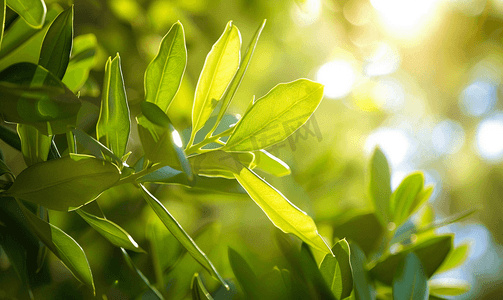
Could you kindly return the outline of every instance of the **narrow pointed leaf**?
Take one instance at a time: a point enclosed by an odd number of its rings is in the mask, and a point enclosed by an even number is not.
[[[428,284],[429,288],[431,294],[437,296],[457,296],[461,295],[470,291],[471,285],[467,281],[451,278],[444,278],[440,279],[430,280]]]
[[[240,163],[230,154],[219,150],[200,155],[198,164],[199,172],[206,170],[219,170],[232,172],[239,183],[247,192],[252,199],[264,212],[275,226],[286,233],[292,233],[314,248],[325,253],[331,253],[331,249],[318,233],[316,225],[311,217],[290,202],[287,198],[252,171],[247,168]]]
[[[5,23],[6,4],[6,0],[0,0],[0,50],[2,44],[4,31]]]
[[[329,300],[335,298],[330,289],[319,270],[314,257],[311,251],[306,243],[302,243],[301,247],[300,256],[300,265],[305,277],[308,282],[308,285],[311,289],[311,294],[317,295],[317,298],[312,298],[317,299]]]
[[[30,286],[26,264],[27,260],[26,254],[26,250],[20,242],[9,232],[3,232],[7,229],[1,228],[0,231],[0,245],[2,249],[7,256],[10,264],[14,269],[22,284],[21,291],[30,299],[34,299]]]
[[[65,265],[79,281],[89,286],[94,290],[94,283],[93,278],[86,255],[81,247],[74,239],[57,227],[40,219],[32,213],[18,200],[18,203],[25,216],[32,231]]]
[[[414,253],[409,253],[405,258],[401,265],[398,268],[397,273],[395,273],[393,283],[393,300],[403,300],[407,299],[414,300],[427,300],[429,292],[427,278],[420,260]]]
[[[288,137],[306,122],[321,102],[323,95],[323,85],[311,81],[307,79],[299,79],[289,83],[278,84],[264,96],[256,101],[239,122],[223,149],[230,151],[251,151],[263,149],[282,141]]]
[[[41,134],[37,129],[30,125],[24,124],[18,124],[17,128],[18,134],[21,140],[21,151],[23,155],[24,160],[27,166],[30,166],[38,162],[46,161],[47,160],[53,137]]]
[[[156,297],[156,298],[160,300],[164,300],[164,298],[160,292],[152,285],[148,279],[136,266],[131,258],[127,252],[124,248],[121,248],[122,253],[125,260],[128,265],[131,269],[137,273],[137,274],[145,284],[152,292]]]
[[[368,277],[366,267],[367,261],[364,253],[357,244],[351,243],[350,246],[350,261],[352,269],[353,278],[354,284],[354,294],[357,300],[372,300],[376,299],[373,291]]]
[[[194,259],[200,263],[214,278],[220,281],[223,285],[227,287],[226,283],[217,271],[211,262],[208,258],[185,231],[158,199],[155,198],[144,186],[140,184],[141,189],[140,190],[144,198],[167,228],[180,243],[184,246]]]
[[[390,220],[389,213],[389,205],[391,194],[390,171],[386,157],[380,149],[376,148],[372,156],[370,166],[370,195],[376,210],[375,212],[385,228]]]
[[[200,278],[198,273],[196,273],[193,278],[191,285],[192,295],[192,300],[213,300],[213,298],[207,290],[203,284]]]
[[[239,31],[230,21],[227,25],[223,33],[214,45],[207,56],[196,87],[194,103],[192,113],[192,126],[191,141],[194,138],[197,131],[201,129],[209,118],[212,112],[217,105],[238,68],[240,60],[240,55],[241,39]]]
[[[106,63],[100,114],[96,127],[96,133],[97,139],[113,152],[118,157],[122,157],[125,153],[130,131],[129,109],[122,74],[119,53],[112,61],[110,57]]]
[[[6,121],[18,123],[28,124],[33,126],[46,135],[64,133],[68,130],[67,126],[75,126],[77,115],[81,107],[81,102],[76,95],[67,88],[58,78],[41,66],[30,63],[18,63],[0,72],[0,88],[3,103],[0,107],[0,112]]]
[[[64,76],[70,59],[73,41],[73,5],[61,13],[60,13],[52,23],[44,38],[44,41],[42,45],[38,64],[42,66],[52,73],[61,80]]]
[[[22,171],[18,176],[14,184],[6,193],[7,195],[18,198],[38,204],[50,209],[65,211],[77,208],[97,198],[102,192],[110,187],[119,180],[120,174],[118,168],[111,163],[86,155],[71,154],[61,158],[35,164]]]
[[[391,196],[389,206],[390,204],[390,213],[393,221],[397,227],[401,225],[410,217],[409,213],[413,209],[413,205],[417,196],[422,192],[424,183],[424,177],[422,173],[418,172],[410,175],[405,178]]]
[[[21,151],[21,142],[19,137],[17,133],[9,128],[5,126],[0,126],[0,139],[13,148],[19,151]]]
[[[90,70],[95,66],[96,60],[96,54],[98,46],[96,36],[93,34],[86,34],[75,37],[73,40],[73,44],[71,56],[68,66],[62,81],[68,88],[74,92],[79,91],[86,81],[88,79]]]
[[[343,239],[336,243],[332,248],[333,255],[327,254],[324,258],[320,266],[320,271],[333,293],[336,299],[343,299],[350,296],[351,292],[353,289],[353,280],[350,259],[350,252],[349,245],[345,239]]]
[[[102,157],[102,154],[107,156],[115,161],[119,164],[122,163],[120,158],[116,156],[113,152],[101,143],[83,131],[79,127],[72,130],[75,137],[79,143],[83,145],[86,149],[90,151],[90,153],[97,157]]]
[[[120,247],[138,252],[144,252],[134,240],[126,231],[116,224],[104,218],[99,217],[89,213],[81,209],[76,212],[92,227],[115,246]]]
[[[470,249],[470,244],[463,244],[451,250],[448,255],[442,263],[442,264],[436,271],[436,273],[440,273],[448,271],[457,267],[464,263],[468,257]]]
[[[280,159],[276,157],[268,152],[264,150],[254,151],[255,157],[254,163],[256,164],[256,167],[272,175],[279,177],[290,175],[291,173],[290,167],[284,162]]]
[[[256,31],[254,36],[248,47],[239,67],[223,97],[221,109],[220,109],[215,126],[219,123],[222,119],[238,89],[241,82],[251,61],[251,57],[252,57],[256,46],[262,31],[266,24],[266,20],[264,20]]]
[[[242,256],[232,248],[229,248],[228,251],[229,262],[235,276],[246,296],[250,299],[260,299],[263,297],[263,293],[260,282],[250,266]]]
[[[166,113],[172,101],[180,86],[186,65],[187,57],[185,42],[185,38],[183,26],[180,22],[176,22],[162,39],[157,55],[148,66],[145,75],[145,100],[152,103],[156,104],[162,111]]]
[[[44,22],[47,9],[45,4],[43,0],[7,0],[7,5],[14,11],[18,14],[31,26],[35,28],[40,28]]]

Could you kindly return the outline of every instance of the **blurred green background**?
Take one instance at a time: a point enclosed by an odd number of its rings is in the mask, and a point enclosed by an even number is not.
[[[315,0],[293,1],[243,0],[234,1],[196,0],[75,0],[75,36],[92,33],[96,35],[99,46],[94,68],[82,94],[85,99],[98,105],[106,58],[119,52],[132,117],[139,113],[139,102],[144,98],[143,75],[147,65],[157,52],[160,41],[174,22],[180,20],[185,27],[189,64],[170,116],[178,129],[187,137],[194,89],[206,55],[230,19],[241,30],[244,49],[264,18],[267,23],[241,87],[230,109],[233,114],[242,115],[253,95],[260,97],[277,84],[303,77],[325,84],[325,98],[311,120],[288,140],[268,150],[289,164],[293,175],[279,178],[261,174],[294,203],[314,217],[323,237],[331,237],[331,225],[337,224],[355,211],[372,210],[367,194],[366,172],[369,155],[376,145],[380,145],[391,164],[393,189],[410,171],[423,170],[427,183],[435,184],[435,191],[429,203],[435,210],[439,219],[471,208],[479,208],[478,212],[458,224],[441,228],[438,232],[456,232],[455,244],[471,242],[469,260],[462,266],[441,276],[470,280],[474,289],[460,299],[496,299],[503,294],[503,229],[501,225],[503,210],[503,103],[499,99],[503,94],[503,0]],[[235,248],[254,264],[256,273],[262,276],[283,260],[272,238],[273,226],[257,206],[245,195],[209,194],[200,193],[177,186],[157,186],[156,194],[190,234],[202,232],[196,240],[225,276],[233,277],[226,256],[228,246]],[[134,279],[117,278],[118,271],[126,268],[121,260],[120,253],[74,214],[52,213],[52,221],[75,238],[87,252],[99,291],[113,298],[135,288]],[[120,187],[102,195],[99,201],[108,217],[128,231],[144,248],[149,249],[149,234],[155,233],[168,236],[134,188]],[[76,300],[75,289],[82,291],[82,299],[89,296],[84,287],[80,287],[59,262],[51,258],[49,271],[58,275],[59,288],[42,286],[34,289],[36,294],[70,295]],[[163,276],[166,284],[174,286],[175,293],[188,285],[192,275],[175,269]],[[22,156],[1,143],[7,162],[16,174],[25,168]],[[147,255],[139,254],[132,257],[150,279],[157,278]],[[129,147],[133,152],[130,161],[135,162],[141,155],[139,139],[134,125]],[[197,264],[185,256],[186,269],[198,270]],[[49,6],[55,2],[66,8],[72,1],[45,1]],[[217,285],[206,274],[209,287]]]

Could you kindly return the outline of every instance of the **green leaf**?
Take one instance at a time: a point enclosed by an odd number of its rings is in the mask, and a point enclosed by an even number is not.
[[[333,236],[338,238],[345,238],[356,243],[367,256],[374,250],[377,249],[381,241],[380,237],[381,237],[385,230],[374,213],[366,213],[358,212],[355,216],[345,212],[340,218],[342,224],[333,226]],[[342,220],[343,216],[346,220]]]
[[[86,255],[81,247],[74,239],[57,227],[40,219],[32,213],[18,200],[18,203],[25,216],[32,231],[65,265],[79,281],[89,286],[95,291],[93,278]]]
[[[22,171],[18,176],[12,187],[6,193],[7,195],[29,201],[43,206],[50,209],[65,211],[77,208],[97,198],[102,192],[110,187],[119,180],[120,174],[118,169],[115,165],[88,155],[71,154],[61,158],[35,164]]]
[[[99,217],[89,213],[81,209],[76,212],[92,227],[115,246],[120,247],[138,252],[145,252],[134,240],[126,231],[116,224],[104,218]]]
[[[145,284],[159,300],[164,300],[164,298],[158,290],[152,285],[148,279],[136,266],[133,261],[124,248],[121,248],[122,253],[125,260],[128,265],[141,279]]]
[[[310,287],[312,295],[316,295],[318,297],[315,299],[335,299],[333,294],[330,288],[327,284],[322,275],[316,263],[314,256],[309,248],[306,243],[302,243],[301,247],[300,256],[300,265],[305,277],[308,281],[308,286]]]
[[[464,244],[452,249],[451,250],[441,265],[436,271],[436,273],[441,273],[455,268],[459,266],[465,262],[468,257],[470,249],[470,244]]]
[[[75,126],[77,115],[81,106],[81,102],[59,79],[42,67],[31,63],[18,63],[0,72],[0,88],[3,102],[0,111],[6,121],[31,125],[46,135],[65,133],[68,130],[66,126]]]
[[[241,37],[238,29],[230,21],[227,25],[223,33],[214,45],[207,56],[196,87],[195,96],[192,113],[192,129],[190,141],[188,146],[191,146],[196,134],[204,125],[217,105],[238,68],[240,60]]]
[[[239,183],[247,192],[248,194],[264,212],[275,226],[286,233],[292,233],[314,248],[325,253],[331,253],[331,249],[318,233],[316,225],[311,217],[294,205],[284,196],[255,173],[244,166],[236,160],[228,153],[218,150],[199,155],[199,170],[219,170],[232,172]]]
[[[251,151],[263,149],[282,141],[288,137],[306,122],[321,102],[323,95],[323,85],[311,81],[306,79],[299,79],[289,83],[279,84],[261,98],[257,100],[238,123],[232,135],[231,135],[223,149],[230,151]]]
[[[266,24],[266,20],[264,20],[260,26],[255,33],[255,34],[247,49],[242,61],[228,88],[226,89],[225,93],[222,98],[222,104],[213,129],[212,132],[216,129],[218,124],[222,119],[238,89],[240,84],[249,65],[256,46],[262,31]]]
[[[430,293],[435,296],[458,296],[463,294],[469,292],[471,288],[470,284],[466,281],[452,278],[444,278],[440,279],[431,280],[428,282]]]
[[[187,58],[187,52],[185,44],[185,38],[183,26],[180,22],[176,22],[164,37],[161,42],[157,55],[149,64],[145,73],[145,100],[152,103],[156,104],[162,111],[166,113],[171,103],[181,84],[182,78],[185,70]]]
[[[70,59],[73,41],[73,19],[74,11],[72,6],[60,13],[52,23],[45,35],[40,54],[38,64],[42,66],[55,75],[58,79],[63,79],[65,73]]]
[[[161,278],[166,271],[171,269],[177,262],[185,251],[185,250],[172,234],[167,229],[160,219],[153,217],[155,218],[150,218],[145,229],[145,236],[149,242],[150,246],[149,255],[151,255],[155,273],[156,273],[156,278]]]
[[[18,14],[31,26],[35,28],[40,28],[44,22],[46,14],[46,6],[43,0],[7,0],[7,5],[14,11]]]
[[[424,181],[424,177],[422,173],[418,172],[409,175],[405,178],[391,196],[389,205],[390,209],[390,213],[393,221],[397,227],[403,224],[410,216],[410,212],[412,211],[416,196],[417,197],[420,195],[423,189]]]
[[[291,173],[290,167],[284,162],[278,158],[268,152],[264,150],[254,151],[255,157],[254,164],[256,164],[256,167],[272,175],[279,177],[290,175]]]
[[[157,105],[147,102],[142,102],[141,105],[143,115],[137,117],[140,138],[144,147],[146,158],[155,163],[159,162],[168,164],[169,166],[183,170],[186,175],[190,183],[193,179],[192,169],[184,152],[181,138],[179,134],[172,125],[168,117]]]
[[[4,126],[0,126],[0,139],[10,146],[19,151],[21,151],[21,142],[19,137],[17,133],[9,128]]]
[[[0,50],[1,48],[3,39],[5,23],[6,4],[6,0],[0,0],[1,1],[0,6]]]
[[[192,299],[195,300],[213,300],[213,298],[207,290],[203,284],[200,278],[198,273],[196,273],[193,278],[191,285],[192,295]]]
[[[141,189],[140,190],[144,198],[164,224],[166,227],[180,243],[184,246],[194,259],[200,263],[213,277],[221,282],[224,286],[229,287],[217,271],[211,262],[208,258],[195,243],[191,238],[158,199],[155,198],[144,186],[140,184]]]
[[[391,284],[393,279],[393,274],[395,274],[399,265],[405,258],[408,253],[413,252],[418,256],[422,263],[425,273],[428,278],[434,274],[443,262],[451,250],[453,241],[453,236],[449,234],[448,235],[434,236],[427,240],[423,241],[405,249],[397,254],[387,256],[387,257],[377,263],[371,270],[373,277],[386,284]]]
[[[350,252],[349,245],[345,239],[343,239],[336,243],[332,248],[332,252],[334,256],[327,254],[324,258],[320,266],[320,271],[335,296],[336,299],[343,299],[350,296],[351,292],[353,289],[353,281],[350,260]]]
[[[10,264],[14,269],[17,275],[22,283],[22,287],[19,289],[30,299],[34,299],[30,286],[26,264],[27,260],[26,250],[20,242],[14,237],[12,233],[8,232],[3,228],[0,228],[0,244],[3,250],[7,256]]]
[[[397,272],[394,276],[393,283],[393,299],[398,300],[403,300],[407,299],[414,300],[428,300],[428,282],[420,260],[414,253],[409,253],[398,268]]]
[[[12,171],[10,169],[6,164],[3,159],[0,158],[0,176],[2,176],[7,173],[8,173],[12,175],[13,175]]]
[[[350,243],[350,263],[352,268],[352,272],[354,285],[354,292],[356,299],[363,300],[374,300],[375,296],[370,282],[367,273],[368,273],[365,267],[367,263],[367,261],[364,253],[356,243]]]
[[[119,53],[113,60],[109,56],[105,69],[105,76],[104,80],[100,114],[96,127],[96,133],[97,139],[113,152],[116,156],[121,157],[124,155],[130,131],[129,109],[121,69]]]
[[[370,195],[375,207],[377,216],[385,228],[390,220],[389,211],[391,192],[390,175],[390,171],[386,157],[381,150],[377,147],[372,155],[370,167]]]
[[[233,249],[229,247],[228,252],[229,262],[235,276],[246,296],[250,299],[261,299],[264,295],[262,290],[261,285],[256,275],[251,268],[244,258],[237,252]]]
[[[205,154],[192,156],[188,159],[196,173],[203,176],[214,177],[218,177],[230,179],[235,179],[234,174],[232,170],[240,170],[243,166],[246,167],[251,168],[254,161],[255,156],[252,152],[229,153],[220,152],[213,154]]]
[[[116,161],[118,165],[122,164],[121,158],[117,157],[113,152],[98,141],[80,129],[75,127],[72,131],[77,141],[81,144],[95,156],[98,157],[102,157],[102,154],[107,156]]]
[[[96,54],[98,46],[95,34],[86,34],[75,37],[73,41],[73,46],[70,60],[65,74],[62,81],[68,88],[74,92],[77,92],[84,84],[88,78],[90,70],[95,66],[96,60]]]
[[[30,166],[34,164],[39,162],[46,161],[48,156],[52,141],[52,138],[53,137],[41,134],[37,129],[32,126],[24,124],[18,124],[17,129],[21,142],[21,151],[23,155],[24,160],[27,166]]]

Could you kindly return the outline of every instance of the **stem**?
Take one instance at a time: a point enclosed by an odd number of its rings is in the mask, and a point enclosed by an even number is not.
[[[76,142],[72,131],[68,131],[66,132],[66,136],[68,147],[69,154],[70,153],[77,153],[77,151]]]
[[[135,183],[136,179],[137,179],[148,174],[153,172],[161,168],[166,166],[166,164],[162,164],[160,163],[158,164],[153,166],[149,168],[147,168],[122,179],[115,183],[113,186],[118,186],[124,184],[131,183]]]
[[[203,140],[203,141],[199,143],[189,147],[185,150],[187,156],[188,155],[195,153],[200,153],[202,147],[213,142],[217,142],[220,138],[231,134],[235,128],[236,127],[231,127],[217,135],[211,137]],[[217,143],[222,143],[223,145],[223,142],[219,142]]]

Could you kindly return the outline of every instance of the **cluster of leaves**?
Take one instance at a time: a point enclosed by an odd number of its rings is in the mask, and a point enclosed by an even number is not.
[[[279,177],[291,173],[287,165],[263,149],[284,140],[307,121],[322,99],[323,85],[304,79],[277,85],[262,98],[252,99],[245,115],[230,126],[226,125],[227,110],[244,76],[265,23],[261,24],[241,58],[241,37],[238,28],[230,22],[207,56],[197,84],[192,113],[192,131],[185,145],[167,115],[182,80],[187,62],[184,28],[180,22],[175,23],[161,41],[158,53],[145,72],[145,97],[136,121],[144,155],[130,167],[126,148],[130,135],[130,115],[119,54],[106,61],[99,120],[88,130],[89,112],[79,94],[84,91],[89,71],[93,66],[96,43],[93,35],[73,37],[73,6],[66,9],[54,5],[48,12],[42,0],[2,1],[2,38],[5,23],[7,30],[0,49],[0,88],[2,92],[0,114],[5,122],[17,123],[17,134],[6,127],[0,127],[0,138],[23,153],[27,168],[15,177],[4,161],[0,159],[1,245],[20,278],[27,294],[31,296],[26,268],[27,260],[35,256],[38,271],[43,268],[48,249],[58,257],[77,279],[94,290],[94,280],[86,255],[81,247],[72,237],[50,222],[47,210],[73,211],[111,243],[120,248],[126,262],[143,280],[153,294],[162,300],[167,292],[164,284],[159,292],[134,264],[127,251],[145,252],[128,232],[105,217],[96,199],[106,190],[125,184],[133,184],[161,221],[186,252],[220,283],[223,292],[215,296],[226,298],[231,287],[204,253],[149,188],[153,184],[177,184],[191,187],[214,188],[221,178],[236,181],[282,233],[291,233],[303,241],[300,253],[283,234],[278,234],[278,242],[289,262],[288,269],[275,268],[268,280],[259,280],[243,258],[235,250],[229,249],[229,261],[242,289],[249,298],[290,299],[299,297],[305,299],[374,299],[376,294],[380,297],[425,299],[430,295],[445,295],[465,291],[465,285],[446,286],[427,280],[435,273],[459,265],[466,255],[467,247],[452,248],[452,235],[435,236],[432,231],[436,225],[429,219],[409,230],[407,239],[393,244],[396,229],[407,221],[429,198],[433,188],[424,186],[423,176],[419,173],[408,176],[396,191],[391,193],[388,164],[383,154],[377,149],[372,159],[370,189],[376,208],[375,213],[356,217],[333,229],[336,235],[355,241],[350,244],[343,238],[330,248],[318,232],[313,219],[294,205],[277,190],[255,173],[255,168]],[[380,231],[360,244],[361,235],[351,231],[358,218],[375,218],[377,224],[368,232]],[[212,299],[197,272],[192,281],[193,299]],[[67,149],[58,149],[53,139],[60,134],[66,136]],[[319,268],[310,248],[325,254]],[[13,12],[7,19],[6,2]]]

